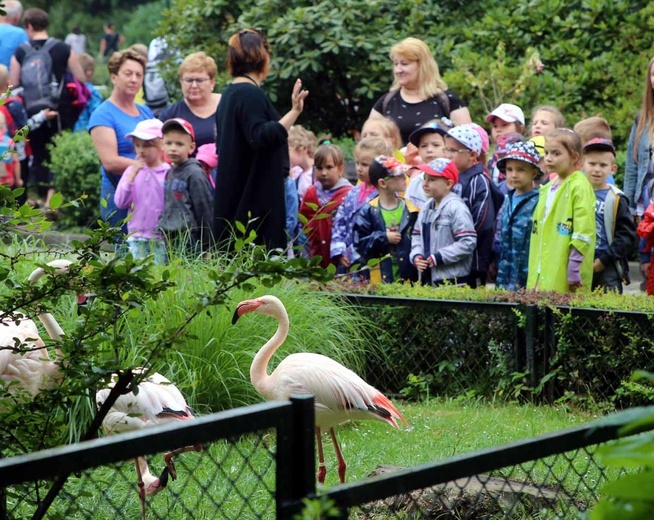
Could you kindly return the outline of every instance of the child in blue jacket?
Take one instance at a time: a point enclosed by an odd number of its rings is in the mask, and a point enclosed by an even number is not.
[[[409,167],[393,157],[379,156],[372,161],[369,168],[370,183],[377,189],[379,195],[363,206],[356,216],[353,231],[353,239],[354,247],[365,263],[373,259],[382,259],[379,263],[370,266],[370,279],[372,283],[390,283],[399,279],[417,281],[417,271],[409,260],[411,245],[411,234],[420,209],[396,194],[406,189],[406,175]]]

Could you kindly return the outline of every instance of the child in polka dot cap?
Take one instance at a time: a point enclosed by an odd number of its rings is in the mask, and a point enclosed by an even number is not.
[[[477,237],[477,245],[473,254],[471,272],[468,284],[472,287],[485,286],[490,261],[496,215],[498,209],[501,204],[502,196],[495,196],[494,186],[491,188],[491,181],[484,171],[484,165],[478,160],[482,149],[482,140],[479,134],[472,125],[460,125],[451,129],[446,136],[446,144],[445,151],[447,155],[456,165],[459,172],[459,183],[452,189],[464,200],[471,212]]]

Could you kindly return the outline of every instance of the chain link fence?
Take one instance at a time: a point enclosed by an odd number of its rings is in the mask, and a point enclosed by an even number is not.
[[[479,519],[574,518],[597,502],[602,485],[621,472],[606,473],[596,458],[596,447],[617,437],[622,422],[612,419],[410,468],[381,467],[372,478],[331,488],[319,495],[315,495],[314,410],[311,396],[285,402],[251,406],[199,418],[176,427],[161,427],[7,459],[0,461],[0,518],[105,519],[125,518],[236,519],[294,519],[308,501],[333,501],[341,519]],[[204,449],[180,454],[174,459],[178,477],[156,495],[146,497],[143,517],[132,459],[146,455],[153,474],[161,474],[166,450],[198,445]]]
[[[617,428],[589,425],[468,454],[440,462],[407,469],[380,466],[372,479],[327,490],[324,497],[331,499],[340,511],[340,518],[361,520],[386,519],[471,519],[544,519],[565,518],[576,519],[598,501],[600,489],[609,479],[618,477],[621,471],[615,470],[608,474],[598,463],[595,453],[598,444],[617,438]]]
[[[313,398],[305,398],[286,403],[272,403],[252,406],[199,418],[176,427],[162,427],[92,441],[0,461],[0,519],[31,518],[113,520],[117,518],[142,518],[142,512],[135,458],[147,459],[148,469],[141,465],[146,490],[159,486],[156,478],[167,479],[167,485],[157,493],[146,497],[144,517],[151,519],[275,519],[282,503],[311,494],[315,489],[313,442],[314,431]],[[173,480],[166,469],[165,456],[167,451],[192,445],[198,448],[176,455],[173,460],[177,478]]]
[[[553,402],[559,399],[612,409],[654,402],[654,387],[629,380],[634,369],[654,371],[654,343],[651,338],[654,322],[654,314],[538,306],[507,303],[425,300],[356,295],[348,297],[356,309],[379,325],[382,330],[379,340],[381,354],[367,360],[364,379],[384,392],[419,399],[432,395],[447,396],[470,394],[491,397],[544,397]]]

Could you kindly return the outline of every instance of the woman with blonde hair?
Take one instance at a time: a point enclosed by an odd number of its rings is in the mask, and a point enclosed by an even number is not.
[[[179,68],[179,76],[182,89],[183,99],[173,104],[161,112],[158,117],[163,121],[174,118],[181,118],[190,122],[195,131],[196,149],[205,144],[214,143],[216,139],[215,128],[215,115],[222,95],[213,92],[218,69],[215,60],[203,52],[196,52],[187,56],[182,62]]]
[[[389,91],[376,102],[369,117],[385,116],[395,121],[399,126],[403,144],[408,143],[409,135],[429,120],[447,118],[455,125],[470,123],[471,119],[467,107],[457,95],[449,90],[446,82],[441,78],[438,66],[425,42],[419,39],[410,37],[392,46],[390,56],[393,65],[394,81]]]

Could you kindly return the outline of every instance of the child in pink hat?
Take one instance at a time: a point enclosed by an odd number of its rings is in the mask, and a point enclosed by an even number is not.
[[[200,163],[210,183],[212,194],[215,192],[215,187],[216,171],[218,163],[218,156],[216,152],[216,147],[215,143],[207,143],[197,148],[196,158]]]
[[[163,123],[157,119],[146,119],[138,123],[132,132],[127,134],[126,138],[132,139],[136,154],[133,165],[127,168],[121,177],[114,196],[114,202],[118,208],[128,209],[131,219],[127,222],[129,251],[135,259],[143,259],[154,253],[155,264],[165,264],[165,246],[157,227],[159,217],[164,208],[164,192],[163,187],[166,175],[171,166],[164,161],[162,130]]]

